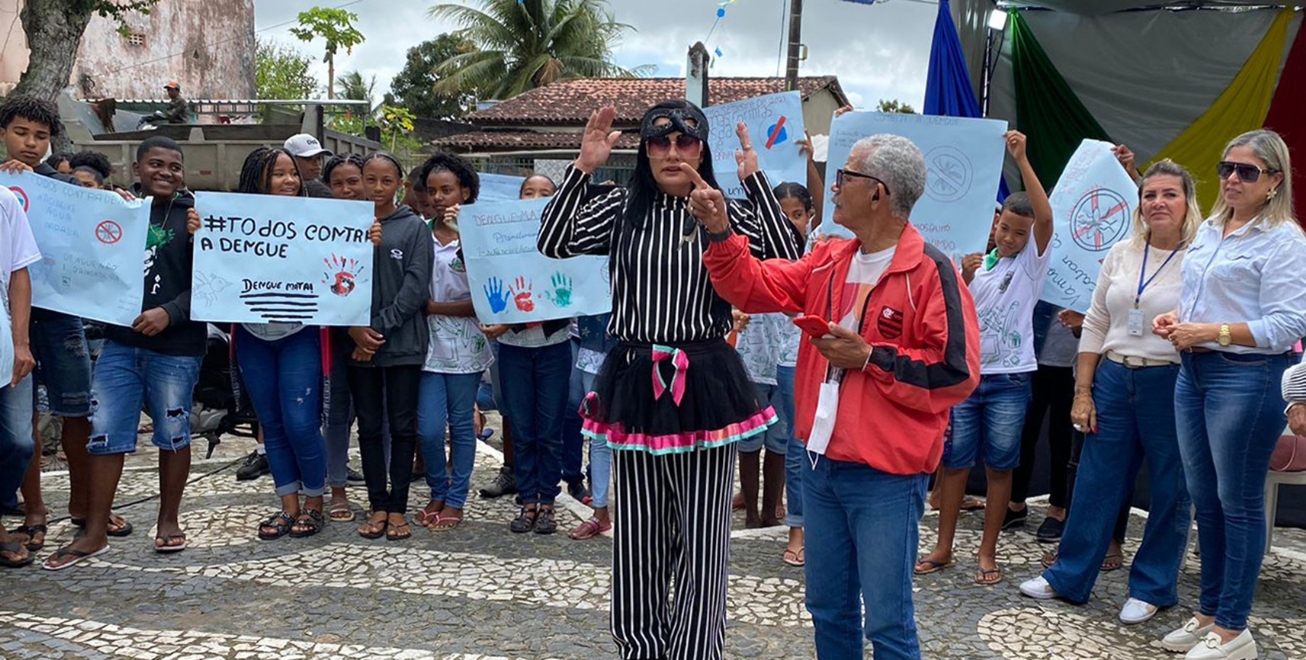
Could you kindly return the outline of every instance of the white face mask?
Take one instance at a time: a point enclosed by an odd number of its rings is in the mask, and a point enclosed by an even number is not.
[[[818,400],[811,432],[806,445],[806,450],[816,455],[811,460],[814,470],[820,456],[824,456],[829,444],[834,428],[838,410],[840,381],[836,379],[823,382],[820,387]]]

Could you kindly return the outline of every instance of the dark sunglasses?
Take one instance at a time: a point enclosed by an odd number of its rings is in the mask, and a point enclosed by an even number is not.
[[[681,157],[690,159],[695,158],[701,153],[702,141],[696,137],[682,133],[674,138],[676,150]],[[670,153],[673,139],[669,136],[648,137],[645,141],[649,155],[656,158],[664,158]]]
[[[1242,183],[1253,183],[1257,181],[1263,173],[1271,175],[1278,173],[1280,171],[1273,169],[1263,169],[1256,165],[1244,163],[1238,163],[1227,161],[1222,161],[1217,164],[1216,171],[1221,180],[1228,179],[1235,171]]]
[[[841,169],[836,169],[836,184],[839,188],[843,188],[847,177],[859,178],[872,180],[883,186],[885,191],[886,196],[890,195],[890,191],[886,183],[877,177],[849,170]]]

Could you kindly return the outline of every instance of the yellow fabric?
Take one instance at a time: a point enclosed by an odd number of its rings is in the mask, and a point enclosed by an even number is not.
[[[1156,159],[1169,158],[1189,169],[1197,180],[1199,201],[1206,210],[1213,206],[1219,194],[1219,184],[1215,169],[1229,140],[1245,132],[1262,128],[1272,100],[1285,48],[1288,29],[1293,16],[1292,9],[1284,9],[1278,14],[1265,35],[1230,84],[1207,110],[1158,154]]]

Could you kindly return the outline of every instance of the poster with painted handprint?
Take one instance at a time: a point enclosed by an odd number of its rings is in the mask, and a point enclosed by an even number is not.
[[[478,318],[485,324],[534,322],[606,313],[612,309],[607,257],[585,256],[562,260],[550,259],[539,253],[536,244],[546,199],[478,203],[463,207],[460,213],[459,224],[468,277]]]

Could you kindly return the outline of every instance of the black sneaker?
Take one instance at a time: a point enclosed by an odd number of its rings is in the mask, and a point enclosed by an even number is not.
[[[517,489],[515,478],[509,466],[503,466],[490,486],[485,488],[480,489],[480,497],[487,499],[491,499],[500,497],[504,495],[516,493]]]
[[[557,528],[557,524],[554,515],[553,508],[539,508],[534,526],[534,532],[538,534],[545,535],[555,534]]]
[[[590,490],[585,485],[583,479],[573,483],[569,483],[567,487],[567,491],[569,495],[578,501],[586,505],[590,505],[592,501],[592,496]]]
[[[270,468],[265,455],[261,455],[256,451],[250,454],[236,472],[236,478],[240,481],[252,480],[270,474]]]
[[[1024,527],[1028,514],[1028,508],[1017,511],[1012,510],[1008,508],[1004,516],[1004,520],[1001,529],[1006,531]]]
[[[351,468],[347,468],[347,477],[346,482],[348,486],[363,486],[366,484],[365,477],[359,472]]]
[[[510,522],[510,530],[514,533],[522,534],[532,531],[535,527],[539,513],[537,509],[522,506],[517,517]]]
[[[1065,522],[1051,517],[1046,517],[1043,522],[1037,530],[1036,534],[1038,542],[1045,543],[1053,543],[1060,540],[1064,530]]]

